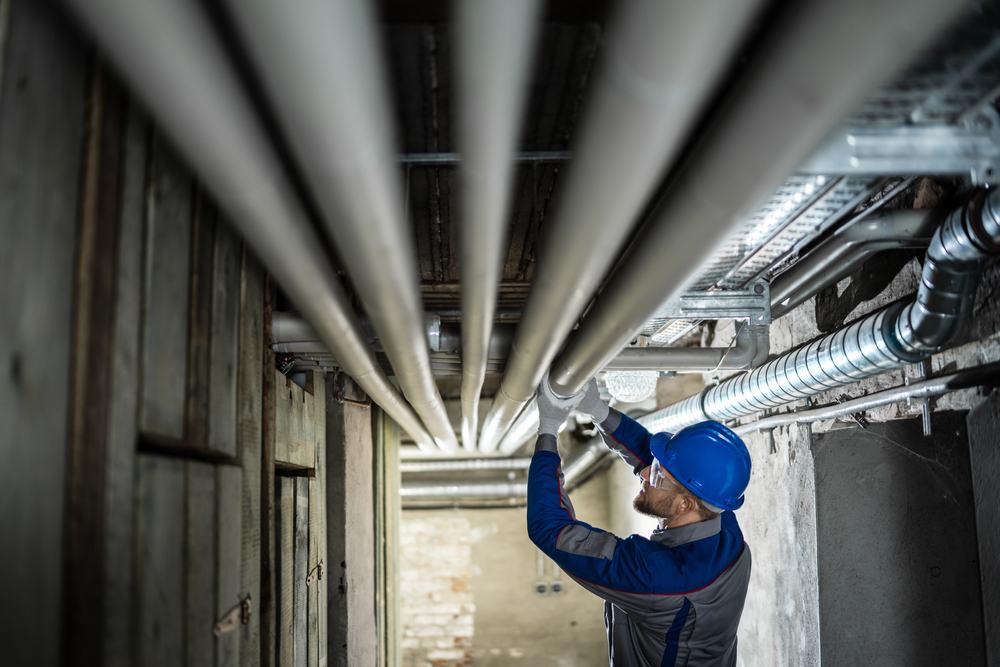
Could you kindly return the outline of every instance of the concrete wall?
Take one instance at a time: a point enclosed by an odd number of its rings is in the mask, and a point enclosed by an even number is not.
[[[860,548],[882,549],[883,545],[873,539],[888,529],[897,543],[903,539],[887,514],[871,517],[876,535],[848,540],[840,531],[828,531],[817,537],[814,493],[825,484],[824,493],[835,494],[854,487],[855,477],[827,477],[817,468],[809,444],[809,432],[818,440],[825,432],[853,443],[860,432],[850,418],[813,423],[812,427],[784,427],[773,432],[773,450],[766,433],[745,438],[753,458],[754,470],[745,506],[737,514],[754,555],[752,579],[740,631],[740,665],[816,665],[837,662],[839,646],[826,638],[837,631],[833,622],[824,620],[821,633],[821,605],[836,603],[837,588],[826,590],[819,584],[817,560],[827,553],[827,565],[841,567],[838,557],[851,558],[838,550],[847,542],[856,542]],[[850,276],[771,325],[771,355],[779,355],[916,292],[921,266],[915,250],[878,256]],[[995,259],[987,264],[971,318],[955,340],[930,360],[932,375],[1000,360],[1000,319],[995,291],[1000,283],[1000,265]],[[921,379],[921,367],[913,365],[814,397],[814,404],[829,405],[844,396],[853,398]],[[869,411],[866,416],[873,422],[905,423],[886,427],[916,429],[919,435],[919,406],[900,402]],[[985,398],[972,388],[931,400],[934,411],[965,411],[976,408]],[[884,568],[874,586],[892,590],[905,589],[911,579],[909,565]],[[985,462],[993,460],[997,430],[982,423],[980,454]],[[925,518],[923,533],[934,534],[952,530],[952,519],[939,515],[935,521]],[[709,345],[729,345],[734,330],[731,323],[719,322]],[[987,500],[996,487],[996,475],[981,474],[980,493]],[[898,469],[898,485],[921,479],[919,469]],[[926,617],[910,626],[920,632],[920,623],[929,622],[929,635],[937,631]],[[938,431],[933,441],[936,447],[950,446]],[[975,543],[965,543],[963,558],[975,554]],[[866,656],[859,664],[878,662]],[[711,374],[704,375],[705,384],[714,381]],[[722,380],[734,373],[715,373]],[[739,420],[749,424],[757,415]],[[986,515],[980,521],[997,522]]]
[[[527,538],[525,508],[493,510],[403,511],[400,535],[415,534],[419,529],[407,524],[445,521],[454,526],[467,524],[470,562],[471,603],[475,609],[473,633],[471,643],[473,664],[477,667],[507,667],[518,664],[533,667],[602,667],[608,664],[602,600],[584,590],[563,573],[560,578],[564,585],[564,593],[539,595],[534,592],[537,575],[537,549]],[[570,494],[579,518],[598,526],[608,527],[608,474],[601,473]],[[554,563],[545,558],[545,582],[554,581]],[[401,564],[401,580],[408,578],[405,559]],[[413,667],[439,663],[413,661]],[[416,629],[415,617],[411,617],[409,626]]]
[[[751,581],[738,635],[740,665],[758,667],[774,665],[820,665],[820,656],[817,571],[817,546],[815,518],[814,464],[805,429],[793,427],[774,431],[773,443],[766,434],[757,434],[744,438],[752,457],[753,468],[744,506],[736,514],[752,554]]]
[[[870,664],[887,665],[984,665],[983,636],[973,499],[964,413],[944,412],[933,414],[934,435],[926,438],[917,419],[872,424],[867,430],[855,429],[832,431],[816,436],[815,453],[820,621],[823,664],[827,666]]]
[[[978,542],[986,656],[988,665],[1000,665],[1000,446],[1000,392],[994,390],[988,400],[967,415],[967,422]]]

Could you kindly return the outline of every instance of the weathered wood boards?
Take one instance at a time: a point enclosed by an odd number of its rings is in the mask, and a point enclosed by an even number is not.
[[[156,136],[151,149],[150,170],[148,178],[141,364],[140,430],[146,437],[178,442],[184,438],[187,383],[192,200],[194,188],[193,178],[170,149],[162,137]]]
[[[248,591],[243,590],[241,578],[242,516],[240,509],[242,494],[242,472],[239,467],[228,465],[215,465],[217,528],[216,532],[217,566],[217,587],[215,616],[220,619],[246,598]],[[240,631],[231,631],[216,638],[216,665],[218,667],[238,667],[240,663]]]
[[[292,667],[294,663],[294,636],[295,632],[294,617],[294,545],[295,539],[296,479],[289,477],[279,477],[275,485],[275,490],[278,497],[275,521],[277,540],[276,549],[277,563],[277,637],[276,641],[277,663],[280,667]]]
[[[295,510],[293,552],[293,634],[294,654],[292,666],[297,667],[308,667],[308,597],[306,580],[309,574],[309,479],[305,477],[294,478],[295,486]]]
[[[227,457],[237,457],[238,344],[240,325],[242,243],[184,165],[180,163],[162,137],[154,135],[151,141],[146,198],[142,320],[140,428],[143,437],[159,446],[179,446]]]
[[[136,594],[135,647],[137,663],[149,667],[182,667],[185,659],[184,639],[185,543],[185,462],[180,459],[140,454],[137,460],[136,483],[135,578]]]
[[[325,384],[323,375],[311,372],[307,373],[307,386],[313,387],[311,392],[298,386],[275,369],[275,410],[276,446],[275,457],[277,462],[304,468],[314,468],[317,445],[325,436]]]
[[[0,472],[0,533],[7,548],[0,548],[0,638],[3,665],[99,664],[104,665],[259,666],[275,620],[263,614],[262,568],[268,568],[274,533],[267,518],[274,499],[274,447],[265,448],[265,425],[278,414],[264,411],[264,385],[275,381],[273,360],[265,364],[264,271],[140,111],[54,3],[0,0],[0,279]],[[324,505],[319,479],[290,478],[300,510],[293,508],[291,565],[301,570],[288,590],[298,594],[298,650],[292,663],[318,664],[324,651],[322,591],[304,581],[323,558]],[[287,468],[314,469],[325,439],[325,385],[317,376],[308,392],[294,387],[283,412]],[[216,637],[215,623],[249,599],[249,620]]]
[[[256,667],[260,666],[261,588],[262,549],[268,548],[261,538],[262,504],[262,435],[262,392],[264,335],[264,271],[245,247],[242,258],[242,276],[239,297],[239,341],[237,395],[237,442],[242,473],[241,530],[241,590],[251,596],[251,613],[249,622],[241,627],[239,654],[242,667]],[[266,473],[273,481],[273,470]]]
[[[149,128],[148,124],[133,102],[130,107],[125,131],[117,267],[117,281],[114,335],[115,344],[110,357],[112,391],[108,413],[107,450],[107,469],[105,473],[104,588],[103,664],[107,667],[127,667],[132,664],[132,590],[135,457],[136,453],[139,374],[138,359],[140,324],[142,249],[145,173]]]
[[[0,3],[7,14],[7,31],[0,30],[3,72],[0,76],[0,283],[0,495],[0,641],[4,665],[50,667],[58,661],[63,562],[66,454],[73,322],[74,266],[78,219],[79,188],[83,151],[87,73],[86,50],[56,4],[20,0]]]
[[[216,574],[216,564],[222,561],[217,555],[222,545],[216,542],[216,535],[221,529],[223,516],[222,512],[216,513],[216,482],[215,465],[187,460],[185,464],[186,484],[186,521],[185,606],[184,610],[185,630],[184,640],[186,667],[213,667],[214,649],[215,640],[212,629],[218,616],[215,602]],[[222,567],[217,574],[222,577]]]

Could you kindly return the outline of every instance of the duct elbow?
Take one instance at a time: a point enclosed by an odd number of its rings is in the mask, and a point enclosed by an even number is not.
[[[899,311],[891,339],[901,348],[897,351],[903,360],[914,361],[925,357],[958,334],[971,312],[982,269],[988,256],[1000,252],[1000,194],[993,192],[988,195],[981,193],[968,204],[954,211],[936,231],[927,252],[916,300]]]

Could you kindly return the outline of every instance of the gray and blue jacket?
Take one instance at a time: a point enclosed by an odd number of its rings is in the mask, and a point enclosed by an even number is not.
[[[605,617],[611,666],[736,665],[737,629],[745,601],[751,569],[751,557],[734,514],[727,510],[715,519],[678,527],[655,530],[649,539],[636,535],[623,539],[578,520],[563,483],[560,460],[554,435],[540,434],[529,471],[527,520],[530,539],[578,583],[605,600]],[[653,461],[649,448],[650,432],[628,417],[614,410],[599,427],[607,444],[632,466],[636,474]]]

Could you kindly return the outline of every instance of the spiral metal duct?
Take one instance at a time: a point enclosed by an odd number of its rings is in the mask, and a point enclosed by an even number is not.
[[[916,299],[908,304],[898,303],[774,360],[752,372],[738,376],[639,420],[647,428],[654,431],[672,431],[706,419],[722,421],[776,407],[821,393],[925,359],[957,333],[970,313],[985,260],[992,254],[1000,254],[1000,194],[994,192],[987,196],[982,192],[968,204],[952,213],[934,234],[925,259],[921,283]]]

